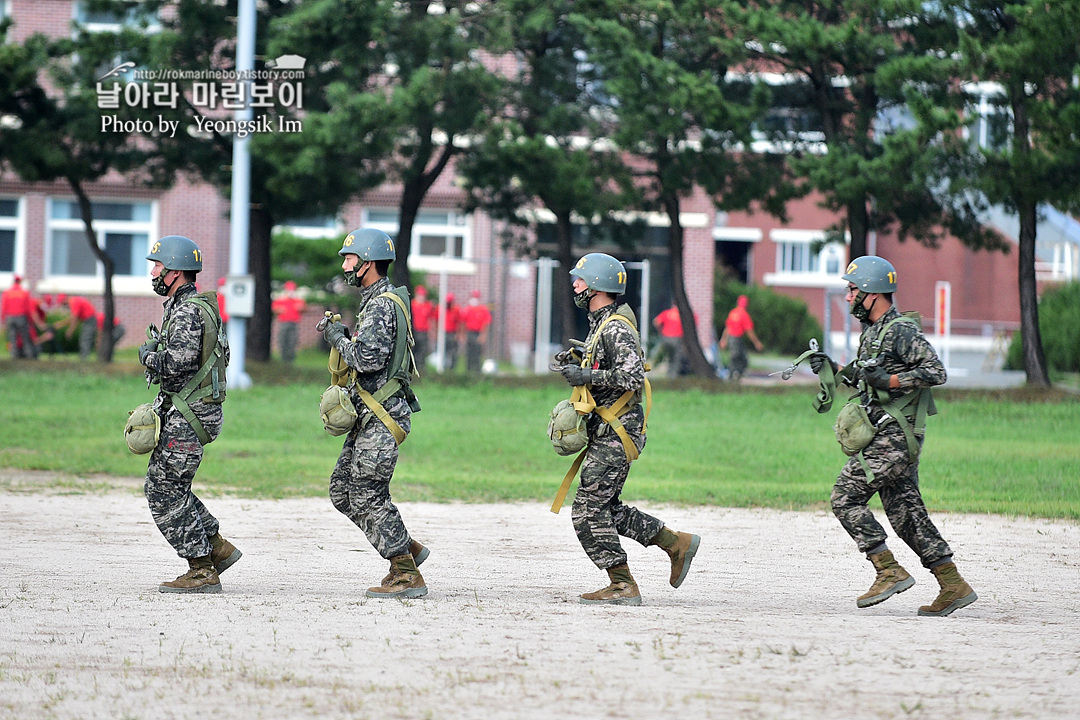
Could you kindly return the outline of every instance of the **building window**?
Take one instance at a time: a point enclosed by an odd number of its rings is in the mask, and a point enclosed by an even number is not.
[[[139,3],[134,0],[130,0],[124,3],[127,7],[123,11],[109,10],[92,10],[88,7],[88,3],[84,0],[75,3],[75,21],[89,32],[118,32],[127,27],[135,27],[148,26],[156,29],[159,25],[155,14],[140,9]]]
[[[91,204],[98,244],[114,262],[114,271],[117,276],[148,277],[151,264],[144,258],[149,251],[151,237],[154,237],[154,208],[151,202],[100,202]],[[50,201],[48,229],[49,249],[49,274],[56,275],[101,277],[104,272],[87,242],[77,200],[54,200]]]
[[[840,277],[845,267],[846,247],[840,243],[825,243],[826,234],[822,231],[810,230],[777,229],[770,232],[769,236],[776,249],[776,260],[775,271],[765,273],[763,279],[764,284],[779,286],[822,287],[839,286],[844,284]]]
[[[306,217],[290,218],[275,226],[274,231],[288,233],[295,236],[305,238],[327,238],[344,234],[341,225],[334,216],[312,216]]]
[[[975,147],[990,150],[1007,150],[1011,138],[1012,128],[1011,111],[1005,103],[1006,99],[1000,86],[992,83],[976,83],[966,87],[969,100],[967,110],[970,121],[966,129],[967,137]]]
[[[16,273],[17,258],[20,251],[20,203],[19,199],[0,198],[0,273]]]
[[[451,210],[420,210],[413,227],[411,242],[410,266],[419,269],[438,269],[438,263],[444,260],[444,254],[448,256],[450,262],[460,264],[471,257],[471,231],[467,216]],[[368,209],[365,226],[382,230],[393,237],[399,233],[399,214],[396,210],[380,209]]]

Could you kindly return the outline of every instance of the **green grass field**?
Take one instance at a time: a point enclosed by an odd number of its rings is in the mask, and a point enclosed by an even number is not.
[[[832,437],[833,414],[817,415],[810,406],[815,389],[806,386],[772,389],[665,386],[657,384],[646,450],[635,464],[623,497],[632,500],[747,507],[826,508],[831,486],[845,459]],[[1080,399],[1071,394],[1018,392],[1011,394],[942,392],[938,396],[939,415],[931,419],[921,473],[924,496],[931,509],[1080,519]],[[414,417],[413,432],[402,447],[394,485],[395,498],[403,500],[466,501],[550,500],[571,461],[555,455],[546,437],[547,413],[568,391],[561,381],[530,379],[423,381],[416,388],[424,409]],[[0,365],[0,467],[141,477],[148,459],[128,453],[121,432],[128,410],[153,398],[135,364],[123,358],[107,368],[60,362]],[[323,432],[316,408],[326,375],[316,368],[250,364],[255,387],[229,393],[223,435],[209,447],[196,484],[217,493],[270,498],[323,495],[342,441]]]

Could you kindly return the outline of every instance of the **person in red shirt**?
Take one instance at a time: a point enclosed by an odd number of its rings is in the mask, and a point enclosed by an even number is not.
[[[216,294],[217,296],[217,301],[222,327],[227,329],[227,325],[229,318],[226,308],[226,300],[225,295],[222,289],[226,283],[226,279],[223,277],[218,279],[217,285],[218,289]]]
[[[446,297],[445,314],[442,319],[445,336],[445,355],[443,365],[443,371],[451,371],[455,368],[458,356],[461,327],[461,310],[455,303],[455,297],[454,293],[448,293]]]
[[[492,315],[488,307],[480,301],[481,294],[479,290],[473,290],[468,304],[461,310],[462,322],[466,331],[467,369],[469,373],[479,373],[481,368],[483,349],[487,339],[487,330],[492,321]]]
[[[748,296],[740,295],[737,300],[737,305],[729,313],[725,321],[725,327],[720,342],[720,349],[730,348],[730,376],[733,381],[738,381],[745,372],[748,364],[745,337],[749,338],[760,353],[763,347],[754,330],[753,320],[748,312]]]
[[[126,328],[120,323],[118,318],[114,316],[113,323],[112,340],[114,348],[118,344],[120,340],[126,333]],[[101,338],[104,327],[104,312],[97,312],[95,316],[96,322],[96,331]]]
[[[438,312],[435,306],[428,297],[426,287],[420,284],[415,290],[415,296],[411,302],[412,319],[415,343],[414,356],[417,367],[424,368],[426,358],[430,351],[430,334],[434,327],[434,322],[437,316]]]
[[[96,310],[90,301],[80,296],[60,296],[65,299],[70,315],[56,324],[57,329],[66,328],[65,336],[71,339],[77,326],[79,330],[78,342],[80,359],[84,360],[88,358],[93,351],[95,343],[97,327],[96,316]]]
[[[21,276],[15,275],[12,286],[0,295],[0,316],[6,324],[10,354],[12,358],[27,358],[34,359],[38,357],[37,346],[33,341],[30,330],[31,300],[29,293],[23,288]]]
[[[281,325],[279,331],[279,340],[282,359],[285,364],[291,365],[295,358],[298,330],[298,324],[301,318],[301,314],[306,307],[306,302],[295,294],[297,288],[296,283],[290,280],[285,282],[283,294],[273,301],[272,310]]]
[[[673,304],[669,308],[656,316],[653,321],[653,325],[659,332],[662,354],[668,363],[667,377],[675,377],[680,374],[684,359],[683,344],[683,331],[678,308]]]

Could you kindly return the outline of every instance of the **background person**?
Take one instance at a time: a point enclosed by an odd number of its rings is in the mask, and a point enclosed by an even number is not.
[[[216,313],[216,304],[205,300],[200,304],[195,281],[203,266],[201,250],[187,237],[169,235],[155,242],[147,259],[155,263],[151,270],[152,286],[156,294],[166,298],[160,335],[164,342],[149,340],[139,348],[139,360],[147,369],[149,377],[161,384],[153,406],[161,419],[160,439],[149,459],[144,491],[152,517],[160,531],[179,556],[188,562],[188,572],[158,587],[162,593],[220,593],[221,587],[219,575],[240,559],[242,553],[219,533],[219,523],[192,490],[192,484],[205,452],[195,423],[212,442],[221,432],[223,417],[222,405],[210,396],[195,399],[200,393],[184,395],[183,390],[201,369],[205,333],[216,333],[214,328],[207,327],[204,312]],[[189,417],[178,402],[189,409]]]
[[[10,354],[12,358],[38,358],[37,346],[34,342],[30,332],[31,316],[31,301],[29,292],[22,286],[21,276],[15,275],[11,286],[0,295],[0,315],[6,327]]]
[[[748,296],[740,295],[737,300],[736,307],[731,310],[727,316],[719,346],[721,350],[730,349],[729,371],[732,380],[737,381],[743,376],[748,366],[747,350],[745,338],[748,337],[758,352],[762,352],[763,347],[754,330],[753,321],[748,311]]]
[[[425,367],[427,357],[430,353],[430,335],[434,328],[434,322],[438,314],[438,310],[428,297],[426,286],[418,285],[415,290],[415,296],[411,301],[411,306],[415,344],[414,353],[418,367]]]
[[[97,331],[96,310],[91,302],[85,298],[73,295],[65,297],[69,315],[55,324],[57,329],[63,328],[65,336],[70,340],[77,327],[79,332],[78,343],[78,352],[81,360],[86,360],[94,350]]]
[[[306,302],[296,295],[297,284],[290,280],[284,283],[283,294],[272,302],[271,309],[280,325],[278,332],[280,350],[283,362],[287,365],[291,365],[295,359],[298,334],[298,326],[302,313],[306,307]]]
[[[486,344],[488,329],[492,321],[492,314],[486,305],[480,301],[481,294],[479,290],[473,290],[469,302],[461,311],[462,322],[466,335],[467,370],[471,373],[479,373],[482,368],[483,350]]]
[[[630,469],[630,459],[620,434],[593,412],[588,423],[588,440],[579,484],[572,508],[572,520],[579,541],[592,562],[609,575],[609,585],[595,592],[582,594],[579,601],[586,604],[641,605],[639,588],[629,569],[619,536],[629,537],[644,546],[657,545],[667,553],[671,562],[670,584],[677,588],[683,583],[700,543],[699,536],[669,530],[662,521],[624,503],[619,499]],[[610,408],[621,401],[626,404],[617,419],[638,453],[644,448],[646,440],[641,395],[645,380],[644,359],[633,313],[627,306],[616,307],[616,297],[626,291],[626,268],[614,257],[601,253],[590,253],[580,259],[571,272],[575,305],[589,311],[589,334],[584,345],[585,353],[580,365],[573,363],[563,364],[559,370],[571,387],[588,386],[597,405]]]
[[[945,616],[977,600],[977,595],[956,571],[952,551],[930,519],[919,489],[918,463],[923,440],[923,428],[918,426],[934,409],[929,396],[930,388],[946,382],[946,369],[916,323],[901,316],[892,303],[898,276],[892,264],[876,255],[853,259],[842,278],[848,282],[847,298],[852,315],[864,324],[855,360],[841,369],[824,354],[811,356],[811,368],[819,374],[828,361],[839,380],[859,390],[859,400],[876,432],[869,445],[845,464],[833,488],[831,502],[834,514],[874,567],[877,575],[870,589],[856,600],[859,608],[875,605],[913,586],[915,582],[886,546],[886,534],[867,504],[876,492],[894,530],[939,581],[940,593],[930,605],[919,607],[918,615]],[[900,408],[896,403],[903,400],[912,402]]]
[[[452,293],[448,293],[446,297],[445,315],[443,317],[445,356],[443,360],[443,372],[453,371],[456,367],[463,328],[461,320],[461,311],[456,302],[456,296]]]
[[[680,374],[684,358],[683,343],[683,331],[678,309],[674,303],[668,309],[660,313],[654,318],[653,323],[659,334],[663,358],[668,362],[667,377],[675,377]]]

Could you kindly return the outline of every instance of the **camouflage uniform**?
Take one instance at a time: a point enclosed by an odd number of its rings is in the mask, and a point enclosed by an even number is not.
[[[210,537],[218,533],[218,521],[191,490],[193,480],[203,457],[203,449],[194,430],[172,403],[166,392],[178,392],[200,369],[204,326],[202,313],[194,303],[182,301],[198,293],[194,283],[187,283],[165,301],[162,327],[169,328],[160,350],[147,355],[146,368],[160,378],[161,389],[153,405],[162,418],[160,441],[150,456],[144,489],[151,513],[160,531],[182,558],[196,558],[211,555]],[[211,438],[215,439],[221,431],[223,416],[222,405],[195,402],[190,407]]]
[[[918,459],[909,461],[908,447],[902,427],[893,420],[880,428],[870,444],[863,451],[863,455],[874,476],[873,483],[867,483],[865,473],[857,456],[851,457],[842,470],[832,492],[831,502],[834,513],[862,552],[870,552],[886,541],[886,533],[867,506],[869,499],[877,492],[892,527],[902,540],[919,556],[925,567],[952,555],[951,550],[930,519],[919,490]],[[946,371],[933,348],[914,323],[902,321],[892,325],[885,334],[877,357],[879,366],[890,374],[897,375],[900,388],[888,391],[894,400],[916,388],[926,388],[945,383]],[[875,322],[865,329],[860,340],[858,360],[871,358],[871,347],[888,323],[901,315],[892,307]],[[843,379],[850,384],[856,384],[863,371],[853,362],[840,371]],[[870,421],[875,424],[886,415],[875,399],[867,410]]]
[[[589,443],[581,471],[580,483],[573,503],[572,520],[578,539],[589,558],[602,570],[626,564],[627,558],[619,539],[620,535],[635,540],[644,546],[654,539],[664,526],[662,521],[622,503],[619,497],[628,476],[630,464],[619,436],[594,413],[588,421]],[[640,393],[644,383],[645,372],[637,338],[626,323],[617,320],[605,324],[593,358],[591,389],[597,405],[612,406],[627,389]],[[640,452],[647,440],[643,429],[644,415],[642,406],[638,403],[619,419]],[[610,304],[589,314],[590,332],[584,346],[590,347],[602,322],[616,311],[616,304]]]
[[[365,407],[354,389],[351,399],[359,414],[357,425],[349,433],[329,482],[329,493],[334,507],[359,527],[382,557],[388,559],[409,553],[411,538],[390,495],[389,487],[398,457],[398,447],[389,429]],[[391,357],[397,332],[396,306],[391,299],[376,297],[394,287],[385,277],[360,291],[361,301],[352,342],[341,340],[337,346],[345,362],[357,372],[357,384],[372,394],[387,382]],[[411,410],[404,397],[390,397],[382,405],[407,434],[411,429]]]

